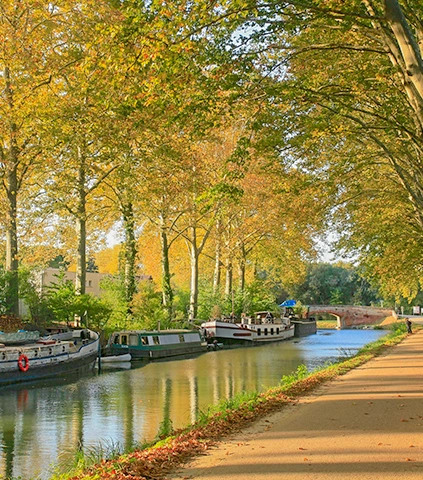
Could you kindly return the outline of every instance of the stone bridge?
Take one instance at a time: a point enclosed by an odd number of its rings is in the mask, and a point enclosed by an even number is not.
[[[377,324],[384,320],[387,317],[392,316],[397,317],[394,311],[390,309],[379,308],[375,307],[361,306],[333,305],[308,305],[309,313],[308,312],[309,317],[314,317],[318,319],[320,314],[324,313],[333,315],[337,318],[338,328],[342,329],[362,325],[370,325]]]

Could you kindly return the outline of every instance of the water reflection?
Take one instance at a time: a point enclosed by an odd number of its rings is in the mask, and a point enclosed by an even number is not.
[[[88,448],[98,445],[100,441],[106,444],[118,444],[126,450],[136,443],[155,438],[159,430],[171,426],[180,428],[196,421],[200,412],[212,403],[216,403],[223,398],[230,398],[238,392],[260,390],[278,383],[282,376],[290,373],[303,363],[312,368],[355,352],[363,345],[372,341],[385,333],[380,331],[330,331],[304,338],[260,347],[208,352],[198,357],[173,361],[138,364],[136,368],[118,371],[104,370],[102,374],[75,379],[67,379],[61,383],[53,381],[16,389],[4,389],[0,394],[0,478],[20,477],[27,479],[38,475],[42,478],[48,478],[48,467],[52,463],[73,455],[79,445]]]

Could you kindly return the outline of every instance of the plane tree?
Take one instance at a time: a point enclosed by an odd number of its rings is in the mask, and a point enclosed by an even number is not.
[[[51,103],[51,93],[48,87],[64,65],[57,51],[65,33],[63,22],[57,8],[49,2],[38,2],[6,0],[0,6],[0,114],[0,168],[2,196],[4,211],[4,224],[6,240],[6,269],[9,273],[9,281],[7,299],[8,307],[12,313],[18,314],[18,275],[19,253],[18,249],[20,200],[25,198],[24,193],[29,180],[39,166],[44,154],[43,130]],[[67,10],[70,6],[63,2],[62,9]]]
[[[408,271],[409,289],[404,282],[397,292],[415,292],[421,277],[421,258],[417,246],[422,241],[422,77],[422,5],[415,0],[357,0],[352,2],[311,0],[292,2],[258,2],[253,21],[252,34],[243,43],[245,56],[251,51],[260,52],[259,60],[268,72],[280,80],[276,98],[288,100],[290,107],[280,125],[281,135],[279,148],[285,153],[285,161],[292,162],[294,158],[297,167],[326,179],[326,192],[333,205],[329,217],[345,240],[339,245],[355,253],[390,289],[391,293],[394,288],[388,277],[395,270],[403,279]],[[413,237],[414,247],[402,250],[401,254],[395,246],[399,238],[404,239],[408,234]],[[376,268],[381,258],[387,261],[384,268]]]
[[[74,222],[77,246],[75,254],[76,272],[75,292],[85,294],[85,283],[87,259],[87,221],[95,217],[101,217],[101,197],[96,198],[99,186],[119,166],[117,135],[119,126],[115,119],[113,108],[118,100],[116,84],[110,80],[113,72],[112,67],[119,58],[117,54],[118,49],[113,34],[115,26],[122,18],[118,10],[114,9],[109,2],[97,2],[94,9],[94,3],[86,2],[74,6],[70,14],[65,16],[70,34],[62,46],[60,54],[67,62],[67,67],[62,69],[59,77],[51,86],[56,102],[49,126],[50,132],[50,154],[45,171],[45,195],[49,200],[49,207],[61,217],[62,223],[66,218]]]

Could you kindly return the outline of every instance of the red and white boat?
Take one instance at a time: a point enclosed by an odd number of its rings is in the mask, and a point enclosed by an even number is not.
[[[294,325],[292,325],[289,317],[276,317],[271,312],[265,311],[256,313],[251,317],[243,317],[240,322],[230,318],[219,319],[215,319],[202,323],[201,327],[207,340],[208,344],[213,345],[223,344],[225,346],[234,345],[254,345],[285,340],[294,337]]]

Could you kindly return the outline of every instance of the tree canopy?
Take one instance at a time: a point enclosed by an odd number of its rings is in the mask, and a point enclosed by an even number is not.
[[[144,312],[140,298],[157,304],[157,290],[168,321],[177,316],[179,298],[189,298],[189,318],[195,319],[203,292],[211,290],[214,301],[230,304],[238,294],[241,310],[249,303],[246,292],[261,278],[271,279],[286,291],[302,284],[307,275],[307,264],[317,259],[316,239],[330,229],[337,230],[339,251],[353,256],[363,274],[387,298],[415,298],[422,283],[423,197],[422,165],[423,101],[423,6],[416,0],[290,0],[283,2],[268,0],[144,2],[139,0],[59,2],[5,0],[0,8],[1,68],[0,118],[3,230],[4,234],[7,308],[16,313],[19,263],[44,265],[59,253],[77,267],[76,293],[84,296],[87,258],[104,246],[104,239],[112,227],[122,226],[123,246],[119,266],[129,322],[135,311]],[[155,269],[153,291],[145,289],[137,297],[137,278],[148,266]]]

